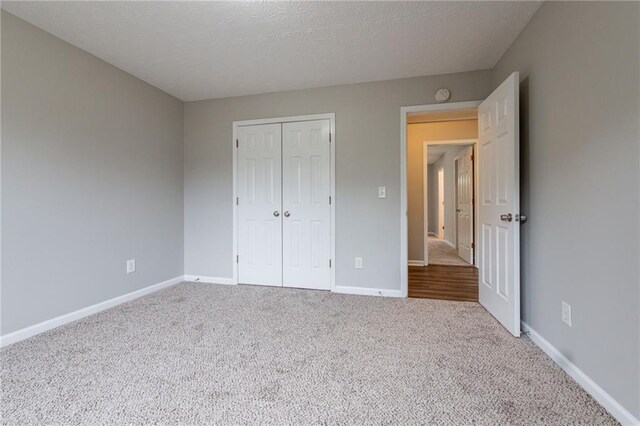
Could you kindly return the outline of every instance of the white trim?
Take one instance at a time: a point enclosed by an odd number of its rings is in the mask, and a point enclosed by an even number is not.
[[[179,276],[169,280],[143,288],[139,290],[119,296],[51,319],[39,323],[13,332],[0,337],[0,347],[4,347],[17,342],[55,328],[78,320],[113,307],[141,297],[184,281],[184,276]]]
[[[586,374],[581,370],[548,341],[526,323],[522,320],[521,324],[524,331],[529,333],[530,339],[541,349],[588,393],[599,403],[618,421],[623,425],[640,425],[640,420],[636,418],[618,402]]]
[[[237,131],[237,124],[234,120],[233,124],[232,137],[232,254],[232,279],[234,284],[238,284],[238,265],[237,261],[238,251],[238,244],[237,221],[238,210],[237,199],[238,194],[237,179],[237,150],[236,146],[238,138]]]
[[[237,285],[237,282],[232,278],[227,278],[213,277],[193,275],[184,275],[184,281],[189,282],[199,282],[212,284],[229,285]]]
[[[426,112],[447,111],[473,108],[477,108],[482,101],[468,101],[466,102],[460,102],[444,104],[436,104],[409,106],[401,107],[401,133],[400,146],[401,168],[400,172],[401,176],[400,201],[400,229],[401,235],[400,258],[400,278],[401,288],[400,292],[403,298],[408,296],[408,225],[407,208],[408,202],[407,179],[407,114],[417,112]]]
[[[232,187],[233,225],[232,233],[233,235],[233,242],[232,263],[233,275],[229,284],[238,284],[238,265],[236,258],[238,251],[238,240],[237,221],[238,207],[236,203],[236,199],[238,190],[237,185],[237,153],[236,144],[238,127],[244,126],[318,120],[329,120],[331,136],[330,145],[330,194],[331,198],[330,213],[330,257],[331,261],[330,282],[330,290],[335,292],[336,284],[336,261],[335,257],[336,249],[336,218],[335,209],[337,200],[336,193],[336,143],[337,139],[335,125],[335,113],[325,113],[323,114],[318,114],[260,119],[233,121],[232,157],[233,183]]]
[[[375,296],[392,297],[404,297],[401,290],[377,289],[373,288],[355,287],[340,286],[336,286],[333,292],[335,293],[357,295]]]
[[[426,266],[425,263],[425,261],[421,260],[408,260],[408,266]]]
[[[476,120],[475,116],[474,118],[448,118],[434,119],[415,121],[408,122],[408,124],[423,124],[443,122],[469,121]]]
[[[428,236],[429,235],[436,237],[437,237],[437,234],[434,232],[428,232]]]
[[[477,144],[478,139],[457,139],[453,140],[439,140],[429,141],[427,140],[423,141],[423,144],[432,145],[473,145]],[[454,157],[458,159],[458,156]]]
[[[247,126],[267,124],[273,124],[289,122],[309,121],[316,120],[324,120],[326,119],[335,120],[335,113],[325,113],[321,114],[317,114],[294,116],[280,117],[261,119],[255,119],[235,121],[233,123],[238,127],[243,126]],[[332,141],[333,144],[333,138]]]
[[[428,189],[429,185],[428,172],[428,143],[423,140],[423,165],[422,169],[423,175],[423,231],[423,266],[428,266],[428,248],[429,242],[428,238],[429,232],[429,213],[428,215],[429,206],[428,197],[429,193]],[[411,259],[408,264],[411,265]]]

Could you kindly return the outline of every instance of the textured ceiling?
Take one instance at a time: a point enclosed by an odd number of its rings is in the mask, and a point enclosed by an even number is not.
[[[15,15],[185,101],[416,76],[486,69],[494,65],[540,6],[539,2],[197,2],[178,1],[158,2],[18,2],[2,1],[2,8]]]

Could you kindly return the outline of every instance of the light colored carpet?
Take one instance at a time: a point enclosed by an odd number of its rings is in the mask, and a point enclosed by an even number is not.
[[[37,424],[77,425],[136,424],[433,424],[616,424],[612,418],[527,338],[513,339],[479,304],[418,299],[398,299],[342,295],[307,290],[186,283],[153,294],[2,349],[0,353],[2,388],[2,423],[14,425]]]
[[[442,240],[430,235],[428,238],[428,257],[430,265],[445,265],[468,266],[471,265],[457,255],[457,250]]]

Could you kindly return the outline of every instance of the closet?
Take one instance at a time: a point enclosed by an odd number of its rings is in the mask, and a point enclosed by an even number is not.
[[[331,271],[331,177],[330,120],[316,120],[237,126],[237,153],[237,247],[238,283],[251,284],[316,289],[330,289]]]

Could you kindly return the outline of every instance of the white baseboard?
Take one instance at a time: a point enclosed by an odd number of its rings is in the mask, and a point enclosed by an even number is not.
[[[424,266],[424,261],[422,260],[408,260],[408,265],[411,266]]]
[[[13,332],[7,334],[0,337],[0,347],[4,347],[22,340],[91,315],[143,296],[171,286],[184,281],[184,277],[181,276],[120,296],[65,314]]]
[[[394,297],[402,297],[402,293],[401,290],[377,289],[372,288],[356,287],[336,286],[333,292],[342,294],[363,295],[373,296]]]
[[[438,237],[438,234],[435,232],[428,232],[428,235],[435,236],[433,237]]]
[[[237,283],[231,278],[210,277],[206,276],[190,275],[184,275],[184,281],[193,282],[198,282],[214,284],[231,285],[236,285]]]
[[[528,333],[531,340],[540,348],[597,401],[617,420],[623,425],[640,425],[640,420],[635,417],[595,382],[567,358],[549,342],[527,324],[522,321],[522,329]]]
[[[455,249],[456,247],[456,245],[448,241],[449,240],[444,239],[443,242],[444,242],[450,246],[451,247]]]

